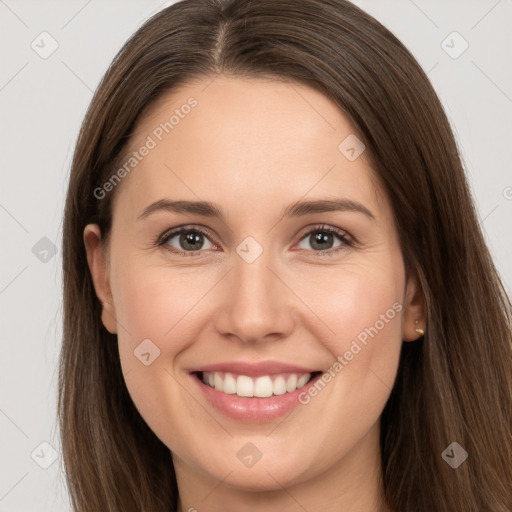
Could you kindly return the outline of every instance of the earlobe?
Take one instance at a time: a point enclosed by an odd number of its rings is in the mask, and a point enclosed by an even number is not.
[[[88,224],[84,230],[83,236],[87,257],[88,264],[96,294],[102,306],[102,313],[101,317],[103,325],[110,333],[117,334],[117,323],[114,305],[109,282],[108,269],[101,241],[101,232],[98,224]]]
[[[407,281],[405,297],[405,303],[403,319],[402,336],[403,341],[415,341],[424,336],[426,329],[426,312],[424,294],[420,283],[416,273],[412,273],[409,277]]]

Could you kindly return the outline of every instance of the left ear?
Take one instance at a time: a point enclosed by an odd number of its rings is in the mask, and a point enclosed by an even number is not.
[[[421,329],[426,332],[426,312],[424,295],[416,271],[411,271],[407,280],[405,296],[402,330],[402,339],[405,341],[414,341],[423,336],[421,333],[416,332],[416,329]]]

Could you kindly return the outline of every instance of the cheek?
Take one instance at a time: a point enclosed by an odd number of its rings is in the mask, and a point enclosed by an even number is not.
[[[322,313],[318,314],[331,331],[322,341],[332,356],[331,374],[336,376],[333,380],[333,391],[351,402],[351,411],[361,410],[362,400],[383,404],[391,390],[396,374],[402,342],[402,319],[404,275],[396,269],[403,269],[398,252],[395,257],[382,258],[379,264],[358,265],[351,268],[347,266],[332,279],[323,279],[322,293],[311,294],[311,309]]]
[[[352,341],[357,338],[363,343],[378,337],[382,346],[386,344],[386,339],[400,342],[401,330],[401,313],[403,296],[404,276],[393,269],[400,268],[399,261],[389,260],[377,266],[374,261],[366,265],[347,265],[321,277],[317,276],[305,285],[304,292],[308,297],[308,305],[328,329],[328,337],[324,339],[324,343],[333,355],[338,355],[349,349]]]
[[[366,272],[363,267],[344,272],[339,272],[335,280],[325,280],[321,302],[318,298],[311,308],[323,312],[322,320],[335,332],[321,340],[332,356],[330,367],[325,368],[322,378],[303,392],[299,399],[304,406],[304,414],[311,418],[323,418],[315,425],[318,435],[310,440],[310,453],[323,453],[322,465],[331,464],[346,454],[378,420],[389,397],[397,373],[401,344],[401,322],[403,277],[393,272],[393,267],[385,268],[374,266]]]
[[[197,299],[196,294],[187,291],[187,279],[163,268],[153,268],[141,265],[134,261],[120,261],[112,275],[118,331],[118,345],[122,369],[129,392],[143,417],[155,417],[155,411],[161,411],[162,398],[159,394],[174,393],[177,387],[171,384],[175,373],[174,363],[179,353],[185,349],[189,342],[186,335],[180,333],[191,317],[190,313]],[[169,403],[177,403],[169,395]]]
[[[185,429],[179,427],[180,419],[187,408],[187,395],[183,393],[183,387],[178,382],[175,369],[175,363],[180,353],[190,345],[190,336],[184,332],[188,323],[193,322],[194,307],[204,290],[194,293],[194,288],[190,288],[190,282],[194,277],[172,273],[164,268],[130,265],[125,263],[118,266],[116,285],[117,296],[115,300],[118,323],[124,325],[118,329],[118,341],[121,363],[128,391],[137,409],[154,433],[168,446],[175,446],[180,444]],[[170,417],[176,428],[169,429]],[[191,413],[189,409],[188,421]]]
[[[191,319],[189,315],[203,292],[190,284],[195,280],[194,276],[187,273],[172,272],[163,268],[132,264],[119,267],[116,282],[117,295],[115,299],[117,320],[127,328],[119,330],[120,342],[129,344],[132,351],[143,339],[151,339],[159,348],[167,353],[177,353],[183,348],[180,342],[186,338],[175,334]],[[172,337],[172,344],[167,343]]]

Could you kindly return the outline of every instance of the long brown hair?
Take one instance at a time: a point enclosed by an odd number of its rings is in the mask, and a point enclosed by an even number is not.
[[[359,131],[393,208],[407,271],[417,272],[425,297],[427,324],[423,341],[403,344],[397,378],[382,415],[381,438],[384,490],[389,507],[399,512],[503,512],[512,510],[512,306],[484,241],[452,130],[435,91],[411,53],[379,22],[346,0],[183,0],[155,14],[126,42],[106,73],[93,98],[79,134],[71,169],[63,232],[64,329],[60,364],[58,405],[64,465],[73,508],[78,512],[176,511],[178,490],[169,449],[156,437],[136,410],[125,386],[117,349],[117,337],[104,330],[101,320],[101,306],[95,294],[86,258],[82,232],[87,223],[99,223],[105,241],[111,228],[112,201],[118,188],[98,201],[93,192],[111,177],[141,115],[155,99],[192,79],[223,74],[250,77],[269,76],[313,86],[334,101]],[[443,460],[442,451],[455,441],[468,452],[468,459],[455,470]]]

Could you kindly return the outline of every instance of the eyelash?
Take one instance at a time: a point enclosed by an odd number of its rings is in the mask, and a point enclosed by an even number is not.
[[[330,233],[335,235],[344,243],[336,248],[323,251],[311,251],[320,257],[327,256],[332,256],[342,250],[355,245],[355,240],[343,230],[323,225],[319,225],[312,228],[301,236],[299,242],[309,235],[320,232]],[[211,235],[205,230],[196,226],[185,226],[168,231],[159,236],[155,243],[156,246],[161,247],[172,253],[184,256],[197,257],[197,253],[201,253],[203,250],[195,251],[182,251],[175,248],[171,248],[166,245],[168,241],[176,236],[185,232],[196,232],[201,234],[210,239]],[[214,245],[218,245],[211,240]]]

